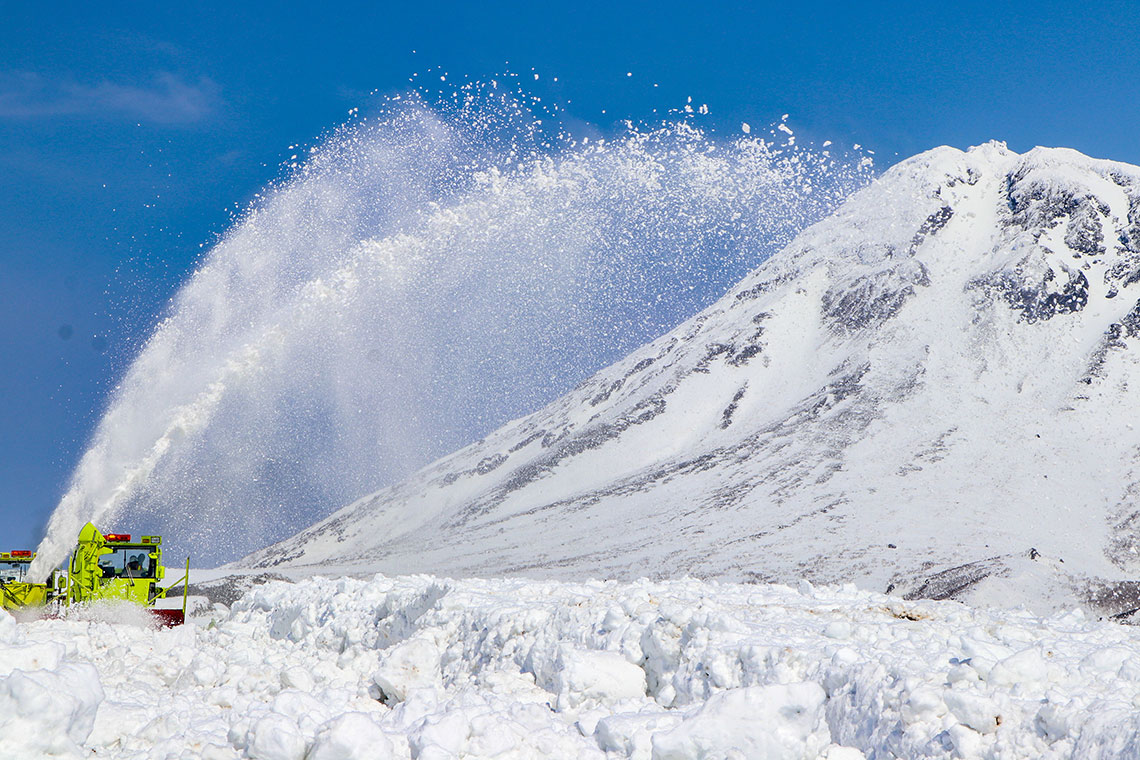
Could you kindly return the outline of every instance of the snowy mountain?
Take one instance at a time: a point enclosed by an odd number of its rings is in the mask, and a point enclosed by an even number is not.
[[[1038,148],[1021,156],[996,143],[964,151],[942,147],[900,163],[747,277],[719,302],[549,405],[238,564],[248,567],[331,567],[404,573],[557,577],[713,577],[731,580],[838,582],[922,596],[1008,595],[1011,585],[1029,603],[1043,595],[1098,601],[1113,612],[1128,609],[1133,587],[1120,581],[1140,571],[1140,432],[1135,425],[1140,364],[1140,168],[1089,158],[1070,150]]]

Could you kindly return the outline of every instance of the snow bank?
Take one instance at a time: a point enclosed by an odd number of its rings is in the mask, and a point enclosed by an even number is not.
[[[18,630],[10,617],[0,618],[0,687],[4,742],[37,741],[36,753],[76,754],[79,744],[103,758],[190,757],[277,760],[493,758],[634,758],[641,760],[763,758],[1116,758],[1133,757],[1140,746],[1140,644],[1134,628],[1090,620],[1077,612],[1043,619],[1026,612],[981,611],[951,602],[908,602],[855,589],[733,585],[698,582],[572,583],[379,576],[369,581],[319,578],[256,587],[217,618],[167,631],[100,621],[38,621]],[[27,675],[11,668],[15,661],[36,665]]]
[[[89,663],[73,661],[64,645],[47,641],[26,641],[13,616],[0,609],[0,757],[83,756],[81,746],[90,735],[103,694],[97,669]]]

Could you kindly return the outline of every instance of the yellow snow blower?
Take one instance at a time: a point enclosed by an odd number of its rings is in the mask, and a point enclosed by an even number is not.
[[[10,610],[46,606],[55,596],[57,573],[54,572],[48,582],[44,584],[31,583],[26,580],[28,568],[35,556],[34,552],[26,550],[17,550],[0,553],[0,606]]]
[[[0,605],[9,610],[42,608],[46,614],[58,614],[64,607],[98,601],[121,600],[135,603],[148,609],[162,625],[172,626],[184,623],[189,570],[189,557],[183,584],[183,604],[181,609],[156,608],[156,601],[166,597],[166,589],[157,583],[165,578],[165,568],[162,564],[161,536],[142,536],[134,542],[130,534],[103,534],[88,522],[80,532],[76,547],[64,568],[54,571],[46,584],[31,583],[26,580],[27,570],[35,554],[29,551],[16,551],[0,554]]]

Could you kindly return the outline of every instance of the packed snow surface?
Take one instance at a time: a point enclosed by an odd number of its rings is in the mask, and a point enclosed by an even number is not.
[[[741,758],[1127,758],[1140,753],[1140,642],[1135,628],[1091,620],[1078,610],[1042,619],[1025,611],[985,611],[953,602],[907,601],[846,587],[735,585],[697,581],[568,582],[375,576],[372,580],[316,578],[256,586],[227,609],[216,604],[179,629],[154,630],[97,614],[20,624],[0,613],[0,756],[297,760],[493,758],[636,758],[666,760]]]

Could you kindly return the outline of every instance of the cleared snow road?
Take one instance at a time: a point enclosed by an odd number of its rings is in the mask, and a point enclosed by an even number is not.
[[[228,610],[217,607],[181,629],[149,631],[121,609],[90,612],[88,619],[19,623],[0,614],[0,757],[237,758],[340,760],[355,758],[679,758],[1042,757],[1136,757],[1140,752],[1140,629],[1088,620],[1079,611],[1042,620],[1028,613],[975,610],[953,602],[909,602],[848,588],[723,585],[701,582],[571,583],[380,576],[370,581],[319,578],[257,586]]]

